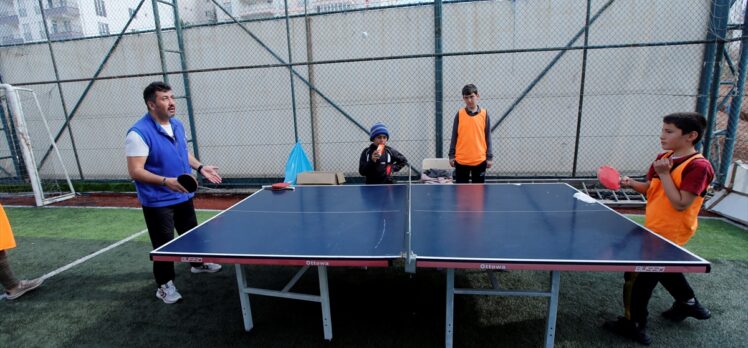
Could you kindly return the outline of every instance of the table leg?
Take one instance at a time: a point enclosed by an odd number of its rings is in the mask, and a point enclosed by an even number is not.
[[[323,324],[324,338],[329,341],[332,339],[332,327],[330,306],[329,293],[327,271],[327,266],[318,266],[318,274],[320,290],[320,301],[322,309],[322,320]]]
[[[559,299],[560,275],[560,271],[551,271],[551,285],[548,309],[547,326],[545,344],[545,348],[552,348],[554,345],[558,303]]]
[[[243,320],[245,331],[249,331],[253,328],[253,324],[251,308],[250,304],[249,293],[244,289],[247,289],[247,283],[245,275],[243,266],[239,264],[236,264],[235,267],[236,274],[242,312]]]
[[[454,300],[454,269],[447,269],[447,278],[446,301],[446,317],[445,340],[445,348],[451,348],[453,344],[453,322]]]

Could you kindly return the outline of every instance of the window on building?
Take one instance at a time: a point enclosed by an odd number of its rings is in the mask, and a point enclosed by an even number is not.
[[[99,34],[104,35],[108,35],[110,34],[109,29],[109,27],[107,23],[103,23],[99,22],[98,24]]]
[[[136,10],[132,8],[128,8],[129,17],[134,17],[135,11]]]
[[[63,22],[63,26],[64,32],[70,32],[72,31],[72,27],[70,21],[66,20],[64,21]]]
[[[18,0],[17,3],[18,9],[18,13],[19,17],[25,17],[27,16],[26,1],[24,0]]]
[[[103,17],[107,17],[107,15],[104,0],[94,0],[95,7],[95,11],[97,15]]]
[[[39,35],[42,40],[46,39],[46,35],[44,25],[44,23],[40,21],[40,22],[37,23],[39,32]]]
[[[41,13],[39,6],[39,4],[38,2],[34,2],[33,6],[34,10],[34,12],[36,15],[40,15]]]
[[[232,3],[229,1],[225,2],[224,1],[223,6],[224,8],[228,14],[233,14],[232,9]]]
[[[23,30],[24,40],[27,41],[27,42],[32,40],[33,38],[31,30],[30,24],[26,23],[27,24],[23,24]]]
[[[52,33],[59,33],[59,29],[58,22],[56,20],[52,20],[51,22],[52,26]]]

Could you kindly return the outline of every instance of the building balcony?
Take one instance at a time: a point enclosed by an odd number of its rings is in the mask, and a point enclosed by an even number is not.
[[[273,0],[242,0],[240,1],[248,5],[268,4],[273,4]]]
[[[0,45],[14,45],[23,44],[24,42],[23,38],[19,37],[11,36],[2,36],[4,37],[0,37]]]
[[[257,19],[274,17],[276,14],[283,13],[281,10],[281,12],[272,5],[265,2],[245,7],[236,11],[236,16],[243,20]]]
[[[49,18],[55,18],[59,17],[70,18],[80,17],[80,12],[77,4],[71,3],[62,3],[58,4],[54,4],[53,7],[45,8],[44,11],[45,15]]]
[[[0,25],[4,25],[8,24],[9,25],[18,26],[19,24],[19,18],[16,14],[10,13],[0,13]]]
[[[79,30],[70,30],[72,31],[54,32],[49,33],[49,36],[50,40],[64,40],[83,37],[83,33]]]

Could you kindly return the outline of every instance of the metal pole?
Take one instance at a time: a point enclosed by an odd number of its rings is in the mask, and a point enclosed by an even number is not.
[[[716,117],[717,109],[717,101],[719,97],[719,91],[720,85],[722,56],[724,51],[725,39],[727,32],[727,28],[729,12],[729,0],[715,0],[714,5],[713,20],[713,25],[712,30],[717,41],[716,52],[717,55],[714,61],[712,76],[712,80],[710,86],[707,114],[707,126],[704,134],[703,147],[704,156],[710,160],[710,151],[713,135],[714,122]]]
[[[746,69],[748,69],[748,39],[745,35],[747,31],[748,19],[748,9],[744,14],[744,19],[741,31],[741,52],[738,70],[738,78],[736,88],[739,92],[735,94],[731,102],[728,121],[725,138],[725,142],[718,172],[717,177],[720,186],[724,186],[729,168],[732,161],[742,103],[745,85],[746,75]]]
[[[166,63],[164,52],[163,41],[161,33],[161,29],[160,16],[158,8],[158,0],[152,0],[153,13],[154,19],[155,28],[155,32],[157,40],[160,62],[162,70],[162,78],[165,84],[169,84]]]
[[[711,87],[712,76],[714,63],[717,56],[717,45],[714,41],[718,38],[715,34],[719,28],[718,21],[719,13],[721,13],[720,8],[723,5],[722,0],[713,0],[710,9],[710,20],[707,32],[706,40],[713,41],[705,45],[704,56],[704,61],[700,78],[697,102],[696,107],[696,111],[706,116],[708,109],[708,100]]]
[[[292,56],[291,44],[290,35],[290,29],[288,9],[288,1],[284,0],[285,19],[286,27],[287,42],[288,58],[288,64],[290,83],[291,91],[292,111],[293,115],[294,135],[295,143],[298,143],[299,139],[298,137],[297,120],[296,108],[295,93],[294,79],[293,68],[291,64],[293,63]]]
[[[173,0],[174,18],[174,22],[178,45],[182,72],[184,95],[186,103],[192,143],[193,154],[196,159],[200,160],[198,141],[197,142],[196,125],[193,104],[191,96],[191,87],[189,75],[181,21],[178,4],[177,0]],[[159,51],[162,56],[164,51]]]
[[[434,86],[435,100],[435,153],[437,158],[443,157],[443,74],[442,37],[442,0],[434,0],[434,47],[435,53],[434,68],[435,88]]]
[[[318,163],[319,145],[316,136],[318,132],[317,103],[317,98],[312,88],[309,88],[310,117],[311,121],[312,160],[313,168],[315,171],[320,169]],[[305,24],[306,46],[307,62],[313,62],[313,49],[311,19],[308,15],[308,0],[304,0],[304,14]],[[315,75],[314,73],[315,65],[311,64],[307,67],[307,76],[310,86],[315,86]]]
[[[69,116],[63,92],[60,81],[59,72],[53,48],[52,48],[46,17],[42,0],[38,0],[39,5],[47,43],[50,54],[57,87],[66,123],[69,121]],[[80,179],[84,181],[84,177],[72,131],[72,127],[67,127],[68,133],[71,143]]]
[[[579,149],[581,125],[583,110],[585,87],[586,67],[588,51],[587,47],[588,45],[590,18],[590,5],[591,0],[587,0],[586,18],[584,32],[584,48],[582,52],[582,65],[580,83],[580,91],[577,120],[572,170],[572,177],[576,177]]]
[[[12,159],[15,171],[16,178],[23,180],[22,172],[25,171],[24,163],[18,161],[20,158],[16,147],[18,144],[17,136],[15,134],[15,128],[12,117],[6,117],[5,110],[0,99],[0,121],[2,125],[9,148],[10,154],[10,158]],[[2,80],[0,78],[0,84],[3,84]],[[9,176],[11,176],[9,172]]]

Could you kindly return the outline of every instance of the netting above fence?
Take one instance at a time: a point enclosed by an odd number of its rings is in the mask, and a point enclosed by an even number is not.
[[[454,116],[463,103],[460,93],[463,84],[476,83],[480,96],[479,105],[490,113],[495,164],[487,174],[494,177],[590,177],[601,163],[614,165],[627,175],[643,175],[660,148],[658,139],[663,115],[679,111],[694,111],[699,97],[713,1],[542,0],[451,2],[350,10],[326,13],[298,13],[288,18],[232,21],[231,16],[215,7],[227,22],[187,27],[182,31],[193,113],[190,119],[184,99],[177,104],[178,116],[185,124],[202,161],[218,165],[224,178],[281,178],[286,157],[298,138],[317,170],[342,172],[356,178],[360,152],[369,144],[368,129],[374,122],[384,122],[391,131],[391,145],[404,154],[418,169],[423,158],[447,157]],[[6,82],[33,88],[40,97],[66,163],[77,163],[70,173],[85,179],[128,179],[123,147],[126,130],[146,111],[141,90],[152,80],[162,79],[156,36],[161,33],[166,47],[178,47],[177,30],[160,32],[150,32],[53,43],[59,82],[52,67],[47,44],[0,47],[0,71]],[[165,65],[176,94],[185,93],[179,55],[166,55]],[[60,91],[70,119],[69,128],[63,127],[65,116]],[[90,79],[100,69],[99,80]],[[738,142],[748,142],[743,132]]]

